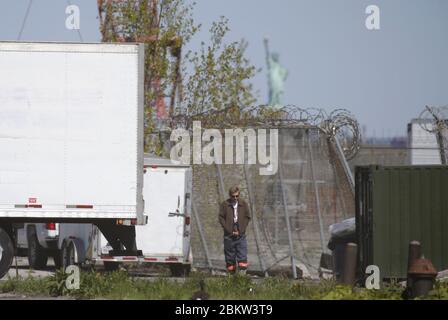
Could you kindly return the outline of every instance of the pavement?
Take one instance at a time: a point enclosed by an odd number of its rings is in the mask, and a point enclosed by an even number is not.
[[[44,270],[33,270],[29,268],[28,259],[25,257],[16,257],[8,273],[4,277],[0,279],[0,283],[7,281],[10,277],[12,279],[18,276],[24,279],[30,277],[41,278],[50,276],[54,274],[54,261],[49,257],[48,263],[48,267]],[[70,297],[60,297],[38,296],[29,296],[21,294],[9,293],[0,293],[0,300],[61,300],[74,299]]]
[[[8,280],[8,278],[15,278],[17,275],[22,278],[28,278],[29,276],[36,277],[46,277],[50,276],[54,274],[54,263],[51,257],[50,259],[49,257],[48,266],[45,270],[33,270],[29,268],[28,259],[25,257],[16,257],[17,261],[17,269],[16,266],[16,261],[14,260],[12,265],[8,273],[4,277],[0,279],[0,282]]]

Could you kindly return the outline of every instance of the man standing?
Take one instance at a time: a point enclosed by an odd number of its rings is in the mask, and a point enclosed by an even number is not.
[[[230,273],[234,273],[238,267],[238,271],[244,273],[246,272],[248,264],[247,259],[247,251],[246,228],[251,218],[249,213],[249,209],[246,202],[239,198],[240,194],[239,187],[235,186],[229,189],[229,194],[230,198],[223,202],[220,207],[219,220],[224,232],[224,249],[227,271]]]

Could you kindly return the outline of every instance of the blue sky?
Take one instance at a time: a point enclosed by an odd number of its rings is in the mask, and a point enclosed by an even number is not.
[[[196,22],[203,24],[202,30],[188,46],[192,49],[198,49],[200,41],[208,39],[207,31],[213,21],[224,15],[229,19],[230,30],[227,41],[237,41],[244,37],[249,43],[247,55],[251,62],[263,70],[254,78],[254,86],[260,92],[259,103],[265,103],[267,99],[267,84],[263,38],[268,35],[272,51],[279,52],[282,65],[288,69],[289,75],[285,84],[284,103],[307,107],[319,107],[330,111],[335,108],[346,108],[354,113],[362,125],[366,125],[368,133],[381,137],[405,133],[407,121],[418,116],[425,105],[448,105],[448,0],[290,0],[197,0],[194,15]],[[22,40],[43,41],[79,41],[79,33],[65,29],[65,10],[68,0],[34,0],[22,36]],[[0,40],[17,40],[29,0],[0,0]],[[79,5],[81,12],[81,33],[84,41],[100,41],[95,0],[69,0],[73,4]],[[366,7],[373,4],[380,8],[380,30],[370,31],[365,27]]]

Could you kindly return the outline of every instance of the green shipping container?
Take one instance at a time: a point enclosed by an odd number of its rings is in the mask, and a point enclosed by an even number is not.
[[[380,268],[381,278],[407,278],[408,245],[411,240],[418,240],[422,245],[422,252],[425,257],[431,260],[438,271],[448,269],[448,166],[432,165],[430,166],[364,166],[355,168],[356,194],[356,228],[358,244],[358,263],[360,274],[365,274],[367,265],[376,265]]]

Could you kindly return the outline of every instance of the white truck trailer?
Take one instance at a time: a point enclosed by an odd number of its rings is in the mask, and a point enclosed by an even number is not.
[[[168,265],[173,276],[183,276],[188,275],[192,261],[192,256],[190,248],[190,224],[192,181],[192,170],[190,166],[179,163],[174,163],[168,159],[145,157],[144,162],[144,173],[143,196],[145,200],[145,213],[148,217],[148,224],[136,226],[136,244],[138,249],[142,251],[142,256],[118,256],[110,254],[111,248],[99,229],[94,224],[73,224],[63,223],[59,224],[58,243],[59,249],[63,250],[61,263],[63,267],[74,264],[89,264],[94,266],[103,263],[106,269],[115,269],[119,263],[130,263],[142,265],[149,264],[161,264]],[[64,244],[72,241],[77,238],[83,246],[75,258],[75,250]]]
[[[100,229],[113,248],[113,255],[134,256],[139,254],[135,244],[135,225],[145,224],[143,195],[143,139],[144,123],[143,119],[144,47],[140,44],[105,44],[0,42],[0,278],[7,272],[12,262],[17,231],[25,223],[93,223]],[[83,247],[75,239],[66,246]]]

